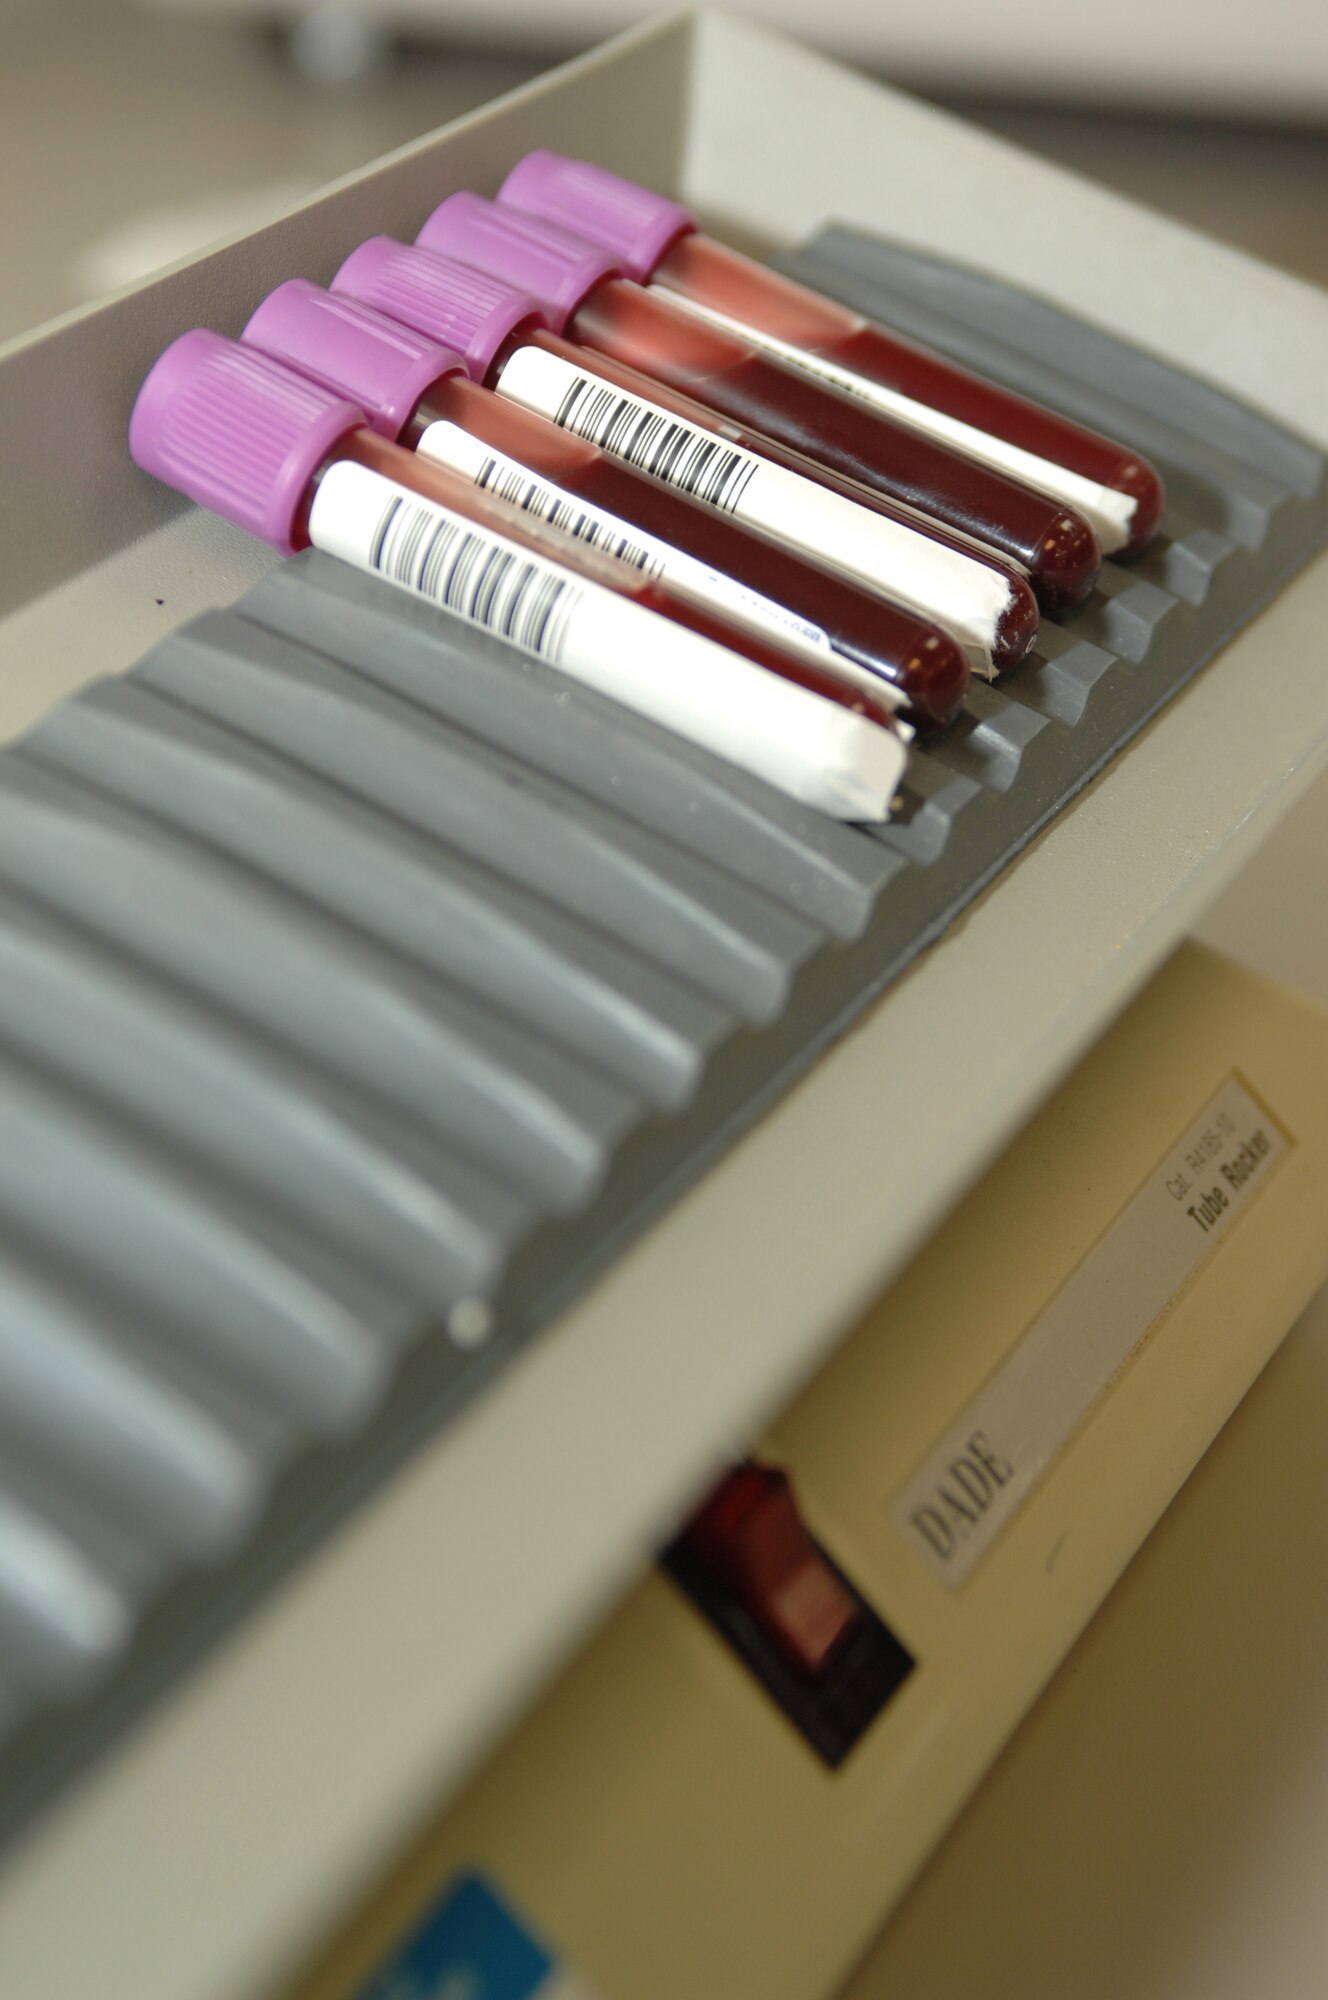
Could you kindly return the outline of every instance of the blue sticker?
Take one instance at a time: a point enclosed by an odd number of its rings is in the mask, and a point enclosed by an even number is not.
[[[355,2000],[531,2000],[554,1968],[554,1960],[481,1876],[472,1873],[453,1879],[402,1949],[361,1988]]]

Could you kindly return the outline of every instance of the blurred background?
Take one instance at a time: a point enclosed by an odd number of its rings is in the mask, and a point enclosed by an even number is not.
[[[252,225],[324,182],[500,93],[614,30],[659,10],[637,0],[137,0],[0,0],[1,340],[235,229]],[[927,7],[888,7],[871,0],[750,0],[731,9],[796,34],[944,104],[1039,152],[1321,283],[1328,283],[1328,10],[1321,0],[1263,0],[1256,9],[1226,0],[1116,0],[1112,7],[1080,0],[944,0]]]

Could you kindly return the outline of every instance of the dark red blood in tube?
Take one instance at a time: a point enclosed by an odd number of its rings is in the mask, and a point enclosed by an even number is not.
[[[572,340],[691,395],[726,417],[782,443],[841,476],[929,515],[1025,567],[1042,608],[1055,613],[1069,612],[1087,597],[1101,565],[1101,551],[1089,523],[1072,509],[771,357],[741,336],[699,321],[684,309],[628,281],[606,277],[592,287],[567,324]]]
[[[732,446],[758,464],[762,458],[796,479],[775,513],[737,514],[742,526],[882,599],[907,606],[914,616],[957,630],[963,644],[999,672],[1023,656],[1037,628],[1037,602],[1020,567],[910,507],[881,496],[646,375],[565,339],[548,324],[565,321],[564,291],[577,303],[603,274],[603,255],[565,233],[508,217],[475,196],[451,196],[430,219],[413,249],[384,237],[370,239],[352,252],[333,279],[332,295],[351,299],[461,357],[473,380],[516,404],[525,401],[507,375],[541,352],[556,360],[570,390],[609,385],[726,448]],[[835,535],[802,533],[815,508],[800,521],[795,490],[802,483],[828,491],[849,504],[841,519],[874,513],[906,533],[883,536],[876,568],[859,540],[857,561],[840,562]],[[609,435],[586,438],[638,470],[693,497],[687,481],[617,445],[617,416],[609,409]],[[560,406],[536,404],[537,412],[560,428],[578,429]],[[928,544],[962,558],[957,565],[934,564]],[[910,575],[904,552],[913,537],[918,541],[917,569]],[[989,573],[985,582],[963,577],[966,570]],[[707,544],[706,553],[719,568],[725,564]]]
[[[501,335],[482,310],[468,328],[454,316],[450,329],[466,347],[482,342],[472,358],[394,320],[362,300],[292,279],[268,294],[247,323],[241,343],[289,367],[360,408],[376,433],[445,464],[462,434],[494,454],[459,468],[483,491],[499,489],[538,518],[553,518],[583,541],[613,549],[617,523],[629,540],[642,530],[687,562],[659,570],[649,558],[638,569],[722,616],[746,623],[725,586],[726,578],[767,601],[749,608],[753,620],[776,625],[767,635],[780,644],[781,607],[790,612],[795,645],[814,636],[796,633],[797,620],[814,625],[846,657],[904,697],[914,722],[943,724],[958,710],[968,685],[968,662],[955,639],[924,615],[881,599],[864,584],[786,547],[609,456],[598,444],[471,381],[467,371]],[[544,487],[544,496],[512,488],[501,467],[512,464]],[[526,325],[528,300],[508,300],[507,322]],[[711,573],[719,603],[712,602],[697,562]],[[412,267],[425,253],[409,252]]]
[[[431,422],[448,421],[547,478],[562,489],[635,524],[820,626],[840,653],[883,678],[908,698],[910,719],[921,724],[947,723],[961,707],[971,676],[960,646],[940,627],[859,588],[843,577],[661,483],[639,474],[598,447],[454,374],[437,381],[418,406],[400,438],[413,447]]]
[[[592,373],[634,394],[643,396],[689,421],[703,424],[734,443],[877,512],[996,570],[1007,582],[1011,598],[994,635],[992,653],[997,669],[1007,669],[1022,659],[1036,635],[1039,623],[1037,598],[1021,570],[988,547],[950,529],[917,510],[887,498],[856,481],[845,478],[792,447],[741,424],[730,421],[696,399],[607,355],[595,354]],[[514,333],[498,352],[485,380],[496,383],[509,356],[524,345],[540,347],[578,368],[587,368],[587,355],[569,339],[529,326]]]
[[[1135,500],[1136,507],[1121,558],[1138,553],[1154,535],[1166,502],[1162,480],[1151,464],[1118,443],[953,364],[696,231],[672,242],[650,275],[658,283],[783,342],[834,361],[891,390]]]
[[[515,163],[498,193],[498,205],[556,230],[561,238],[594,246],[602,260],[599,270],[584,264],[583,298],[593,277],[626,276],[737,324],[740,334],[774,346],[777,358],[818,372],[818,364],[854,378],[836,385],[868,400],[872,383],[914,407],[887,412],[1085,512],[1107,554],[1137,553],[1154,531],[1164,505],[1163,485],[1153,468],[1131,451],[909,343],[825,296],[767,269],[698,231],[694,215],[676,201],[592,163],[537,149]],[[969,439],[946,438],[936,415],[968,427]],[[472,204],[460,226],[484,236]],[[449,232],[457,229],[456,202],[442,204]],[[1041,463],[1009,464],[1012,449]],[[560,287],[560,302],[570,311],[575,301]]]
[[[481,491],[465,478],[363,428],[343,438],[327,463],[348,458],[418,494],[476,520],[547,557],[583,572],[600,584],[709,638],[789,681],[891,730],[895,720],[888,706],[836,672],[831,662],[823,670],[787,652],[780,645],[708,612],[650,579],[645,579],[511,505]],[[298,525],[304,544],[308,541],[307,518],[313,495],[312,485]]]

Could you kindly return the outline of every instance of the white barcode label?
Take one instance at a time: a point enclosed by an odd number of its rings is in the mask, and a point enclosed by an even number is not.
[[[593,507],[544,480],[529,469],[451,422],[438,422],[428,426],[417,444],[420,454],[467,476],[474,484],[652,578],[663,577],[667,566],[667,546],[605,511]]]
[[[543,349],[524,346],[505,363],[496,383],[499,393],[622,458],[637,468],[853,575],[860,583],[949,627],[979,664],[989,669],[991,649],[1012,593],[1002,573],[786,468],[729,443],[724,438]]]
[[[511,357],[502,369],[498,385],[500,392],[551,418],[566,429],[696,499],[735,515],[741,513],[743,498],[767,464],[755,454],[730,443],[716,433],[697,426],[652,403],[540,349],[524,348]]]
[[[349,465],[335,467],[320,483],[311,520],[311,537],[319,547],[348,558],[554,664],[561,662],[580,593],[576,580],[557,566],[361,468]],[[375,489],[366,488],[364,479],[375,479]]]
[[[555,486],[515,460],[496,451],[453,423],[439,422],[427,427],[418,444],[420,454],[463,474],[472,482],[651,578],[666,582],[671,589],[745,628],[776,639],[794,653],[814,652],[823,661],[832,644],[823,629],[782,605],[617,516]],[[888,683],[877,683],[888,699]]]
[[[901,736],[747,661],[736,654],[620,595],[352,461],[337,461],[321,476],[310,512],[309,529],[312,544],[511,642],[806,803],[839,819],[885,818],[902,776],[907,753]]]
[[[791,344],[662,285],[670,301],[711,324],[740,335],[763,352],[869,404],[1075,508],[1088,517],[1106,554],[1112,553],[1127,542],[1136,510],[1136,500],[1070,469],[907,396],[828,357]]]

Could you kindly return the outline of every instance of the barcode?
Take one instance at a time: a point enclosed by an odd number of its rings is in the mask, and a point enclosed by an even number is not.
[[[723,440],[594,378],[578,376],[563,398],[554,418],[559,425],[623,458],[634,467],[716,507],[733,513],[760,463],[751,453],[725,445]]]
[[[570,619],[583,594],[570,579],[542,561],[529,559],[482,532],[440,515],[435,507],[411,503],[398,494],[385,507],[370,542],[369,566],[399,584],[404,584],[476,624],[505,637],[526,650],[556,663],[560,659]]]
[[[545,486],[515,466],[490,456],[484,461],[475,483],[594,547],[654,578],[664,574],[665,560],[621,531],[619,525],[595,513],[588,513],[556,489]]]

